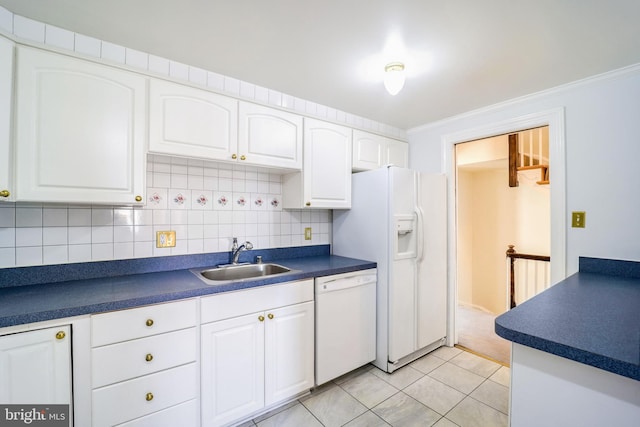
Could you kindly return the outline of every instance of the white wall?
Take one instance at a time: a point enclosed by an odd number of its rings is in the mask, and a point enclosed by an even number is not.
[[[429,172],[446,172],[443,162],[443,136],[553,109],[564,107],[565,117],[567,234],[566,239],[566,275],[577,272],[579,256],[640,260],[640,223],[636,220],[640,207],[640,168],[637,164],[640,159],[640,119],[640,65],[601,76],[448,119],[409,130],[410,156],[410,168]],[[586,229],[570,229],[570,211],[586,211]]]

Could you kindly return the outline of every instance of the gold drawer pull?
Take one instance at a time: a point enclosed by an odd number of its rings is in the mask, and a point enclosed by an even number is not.
[[[153,355],[149,353],[149,354],[146,355],[145,358],[146,361],[149,362],[153,360]]]
[[[311,206],[311,202],[307,202],[306,201],[305,206]]]
[[[240,160],[244,160],[242,161],[246,160],[246,156],[245,155],[241,155]]]
[[[260,315],[258,318],[259,321],[262,322],[265,320],[264,316]]]
[[[7,190],[4,190],[0,191],[0,197],[4,197],[6,198],[10,196],[10,192]]]
[[[64,339],[66,335],[64,331],[60,331],[55,334],[56,339],[60,340]]]
[[[146,326],[150,327],[153,326],[154,322],[152,319],[147,319],[146,322]]]
[[[273,319],[274,317],[275,316],[271,313],[269,313],[268,316],[269,319]]]
[[[236,158],[237,160],[237,155],[236,154],[232,154],[231,158],[235,160]]]
[[[152,393],[150,392],[149,391],[146,395],[146,401],[152,401],[154,397]]]
[[[135,196],[135,200],[136,202],[140,202],[142,201],[142,197],[140,195],[136,195],[138,196]]]

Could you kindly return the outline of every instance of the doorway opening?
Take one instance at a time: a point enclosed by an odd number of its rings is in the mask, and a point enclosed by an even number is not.
[[[456,194],[457,182],[455,158],[455,146],[461,143],[548,125],[550,162],[548,170],[554,184],[549,186],[550,200],[550,252],[553,262],[550,268],[550,280],[553,285],[566,277],[566,168],[564,107],[518,116],[504,118],[500,121],[487,122],[486,124],[453,132],[442,136],[442,170],[446,172],[448,189],[448,320],[446,345],[452,347],[458,343],[457,318],[458,284],[457,271],[457,199]]]
[[[510,365],[510,343],[494,333],[494,318],[510,309],[510,302],[514,297],[511,292],[505,254],[510,245],[522,252],[550,255],[550,186],[548,178],[549,152],[548,126],[461,143],[455,145],[457,226],[457,327],[458,345],[507,365]],[[545,289],[549,283],[549,265],[545,264],[547,274],[534,275],[531,279],[542,282],[534,289]],[[524,302],[523,293],[518,292],[519,302]],[[510,163],[515,166],[512,172]]]

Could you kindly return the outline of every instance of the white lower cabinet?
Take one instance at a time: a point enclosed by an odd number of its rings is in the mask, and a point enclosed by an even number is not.
[[[92,426],[128,425],[133,426],[170,426],[181,425],[198,426],[198,407],[197,402],[199,382],[197,359],[197,300],[181,301],[102,314],[92,316],[91,376],[92,380]],[[174,421],[179,418],[180,424]]]
[[[260,313],[235,318],[203,325],[201,329],[202,373],[202,411],[203,425],[208,426],[223,425],[259,410],[264,406],[264,322],[257,321],[259,316],[265,317]]]
[[[28,404],[32,405],[55,404],[72,404],[71,341],[71,329],[69,325],[62,326],[11,334],[0,337],[0,403],[5,404]],[[70,414],[73,412],[70,406]]]
[[[283,402],[309,390],[314,386],[314,325],[313,280],[306,280],[202,298],[201,313],[202,317],[201,336],[202,426],[220,426],[239,421],[278,403]]]

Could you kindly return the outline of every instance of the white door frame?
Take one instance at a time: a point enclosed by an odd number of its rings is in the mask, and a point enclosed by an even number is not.
[[[550,159],[549,172],[552,182],[550,186],[550,228],[551,284],[557,283],[566,277],[566,170],[565,147],[565,122],[564,107],[512,118],[500,122],[443,135],[442,140],[442,170],[447,174],[448,196],[448,308],[447,346],[453,346],[457,341],[457,333],[455,325],[457,298],[457,200],[456,194],[457,180],[454,150],[456,144],[543,126],[549,126],[549,147]]]

